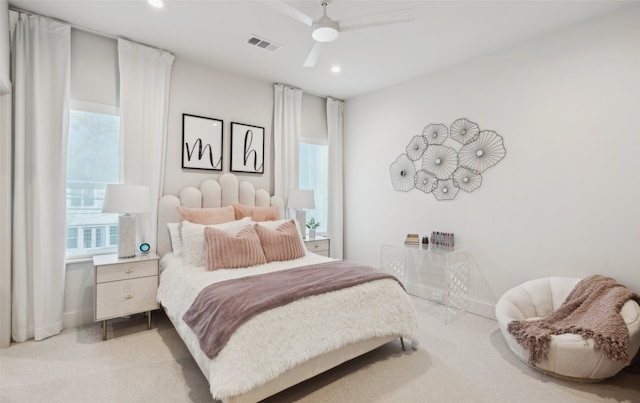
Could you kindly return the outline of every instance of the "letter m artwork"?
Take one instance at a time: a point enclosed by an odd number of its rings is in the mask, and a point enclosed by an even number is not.
[[[182,163],[183,168],[215,170],[222,170],[222,121],[220,120],[183,114],[183,140]]]

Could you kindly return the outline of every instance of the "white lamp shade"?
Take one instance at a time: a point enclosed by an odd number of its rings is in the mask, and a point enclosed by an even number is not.
[[[315,209],[314,190],[290,190],[288,198],[288,208],[295,209]]]
[[[129,214],[150,213],[151,206],[150,191],[148,186],[140,185],[112,184],[107,184],[106,187],[102,211],[104,213],[124,213]]]

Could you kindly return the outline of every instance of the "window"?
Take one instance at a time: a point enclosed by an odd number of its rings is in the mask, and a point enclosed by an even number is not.
[[[326,233],[327,229],[328,211],[328,146],[324,144],[306,143],[301,141],[299,153],[299,189],[314,189],[315,209],[307,210],[306,215],[308,221],[312,217],[321,224],[317,229],[317,233]]]
[[[326,98],[304,93],[302,97],[301,137],[299,149],[299,189],[314,189],[315,209],[306,211],[307,220],[313,218],[321,224],[317,229],[318,234],[326,234],[328,219],[328,142],[326,112]]]
[[[106,183],[118,183],[120,178],[119,165],[119,117],[115,107],[85,103],[74,102],[70,111],[68,144],[67,173],[67,257],[81,257],[97,251],[112,252],[117,244],[117,215],[101,213],[104,196],[104,191]]]
[[[118,229],[117,225],[113,225],[109,226],[109,244],[112,245],[117,245],[118,241]]]

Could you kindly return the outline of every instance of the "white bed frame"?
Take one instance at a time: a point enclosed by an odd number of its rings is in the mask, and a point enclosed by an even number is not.
[[[285,204],[281,197],[271,196],[267,191],[260,189],[256,190],[251,183],[244,181],[240,182],[236,176],[226,172],[216,180],[208,179],[201,183],[200,188],[192,187],[187,187],[182,190],[179,195],[164,195],[159,202],[157,247],[158,255],[162,256],[171,251],[171,244],[166,223],[178,222],[177,211],[176,207],[180,205],[193,208],[224,207],[237,203],[253,206],[277,206],[280,210],[280,217],[284,218]],[[373,338],[355,343],[313,358],[289,370],[278,377],[248,392],[230,398],[224,401],[229,403],[254,402],[264,399],[290,387],[304,381],[354,358],[377,348],[401,336],[402,335]],[[196,360],[205,377],[209,380],[209,372],[201,363]],[[195,352],[191,351],[192,355],[196,356]],[[174,327],[179,327],[174,322]]]

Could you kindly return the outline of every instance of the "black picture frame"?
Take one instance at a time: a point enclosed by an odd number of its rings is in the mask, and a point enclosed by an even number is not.
[[[264,173],[264,157],[265,135],[264,127],[257,126],[234,122],[231,122],[231,141],[230,150],[231,162],[230,170],[233,172],[257,173],[261,174]]]
[[[223,167],[223,120],[183,113],[182,118],[182,168],[207,170],[222,171]]]

